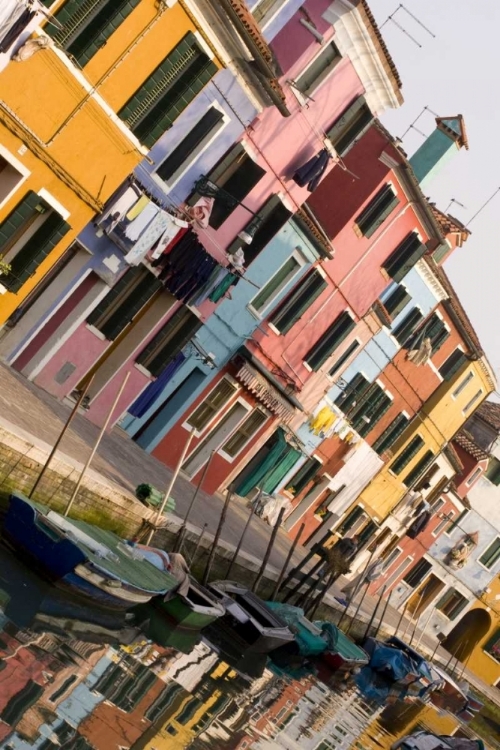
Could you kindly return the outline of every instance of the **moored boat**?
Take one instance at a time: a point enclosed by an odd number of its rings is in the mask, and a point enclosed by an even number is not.
[[[293,642],[294,636],[285,622],[261,599],[245,587],[233,581],[215,581],[208,586],[224,607],[226,614],[221,623],[217,623],[217,629],[227,629],[233,632],[236,637],[240,639],[242,649],[258,653],[266,654],[287,643]]]
[[[126,609],[160,595],[173,594],[180,584],[169,572],[160,569],[147,560],[141,551],[129,546],[113,533],[87,523],[66,518],[16,492],[11,495],[3,530],[5,535],[17,550],[36,563],[39,570],[51,579],[86,597],[94,599],[109,606]]]
[[[154,601],[154,606],[185,630],[199,631],[225,614],[224,606],[209,590],[190,577],[186,593],[178,592],[173,596],[157,597]]]

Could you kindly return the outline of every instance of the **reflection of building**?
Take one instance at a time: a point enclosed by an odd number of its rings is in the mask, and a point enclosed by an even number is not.
[[[410,705],[389,707],[366,728],[352,746],[356,750],[388,750],[397,739],[417,731],[426,729],[437,734],[449,735],[454,733],[459,725],[458,720],[450,714],[437,712],[432,706],[427,706],[419,703]]]

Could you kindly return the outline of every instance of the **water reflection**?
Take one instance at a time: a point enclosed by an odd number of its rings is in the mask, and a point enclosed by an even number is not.
[[[217,637],[216,628],[200,639],[172,629],[160,646],[149,643],[126,615],[89,606],[41,580],[0,545],[0,748],[7,750],[125,750],[171,750],[212,748],[216,750],[276,749],[335,750],[389,747],[393,739],[390,718],[374,724],[379,712],[363,700],[357,691],[326,668],[316,675],[306,673],[294,679],[257,656],[243,657],[226,636]],[[422,709],[411,706],[411,721]]]

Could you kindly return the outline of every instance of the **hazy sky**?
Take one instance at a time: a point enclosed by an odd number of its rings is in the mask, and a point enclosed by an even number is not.
[[[426,105],[439,116],[464,115],[471,150],[458,152],[424,192],[445,211],[453,197],[467,208],[454,203],[448,210],[465,224],[500,185],[500,163],[498,129],[500,125],[500,41],[497,34],[500,24],[500,4],[495,0],[484,0],[475,4],[461,0],[407,0],[403,5],[436,35],[434,39],[401,8],[393,17],[422,45],[421,49],[390,21],[383,26],[382,33],[402,78],[404,103],[400,109],[385,113],[381,119],[393,134],[401,137]],[[500,329],[496,304],[500,299],[500,265],[496,221],[500,214],[500,192],[470,226],[473,235],[445,264],[445,268],[479,336],[500,383]],[[398,0],[368,0],[380,27],[399,5]],[[423,136],[411,129],[403,139],[404,150],[411,156],[423,141]],[[433,115],[425,113],[415,125],[426,134],[432,132],[434,125]]]

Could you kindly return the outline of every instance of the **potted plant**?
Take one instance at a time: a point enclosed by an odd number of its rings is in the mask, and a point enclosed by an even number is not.
[[[11,265],[3,260],[3,256],[0,256],[0,276],[4,275],[6,276],[10,273],[11,269]],[[0,294],[4,294],[8,291],[7,287],[0,282]]]

